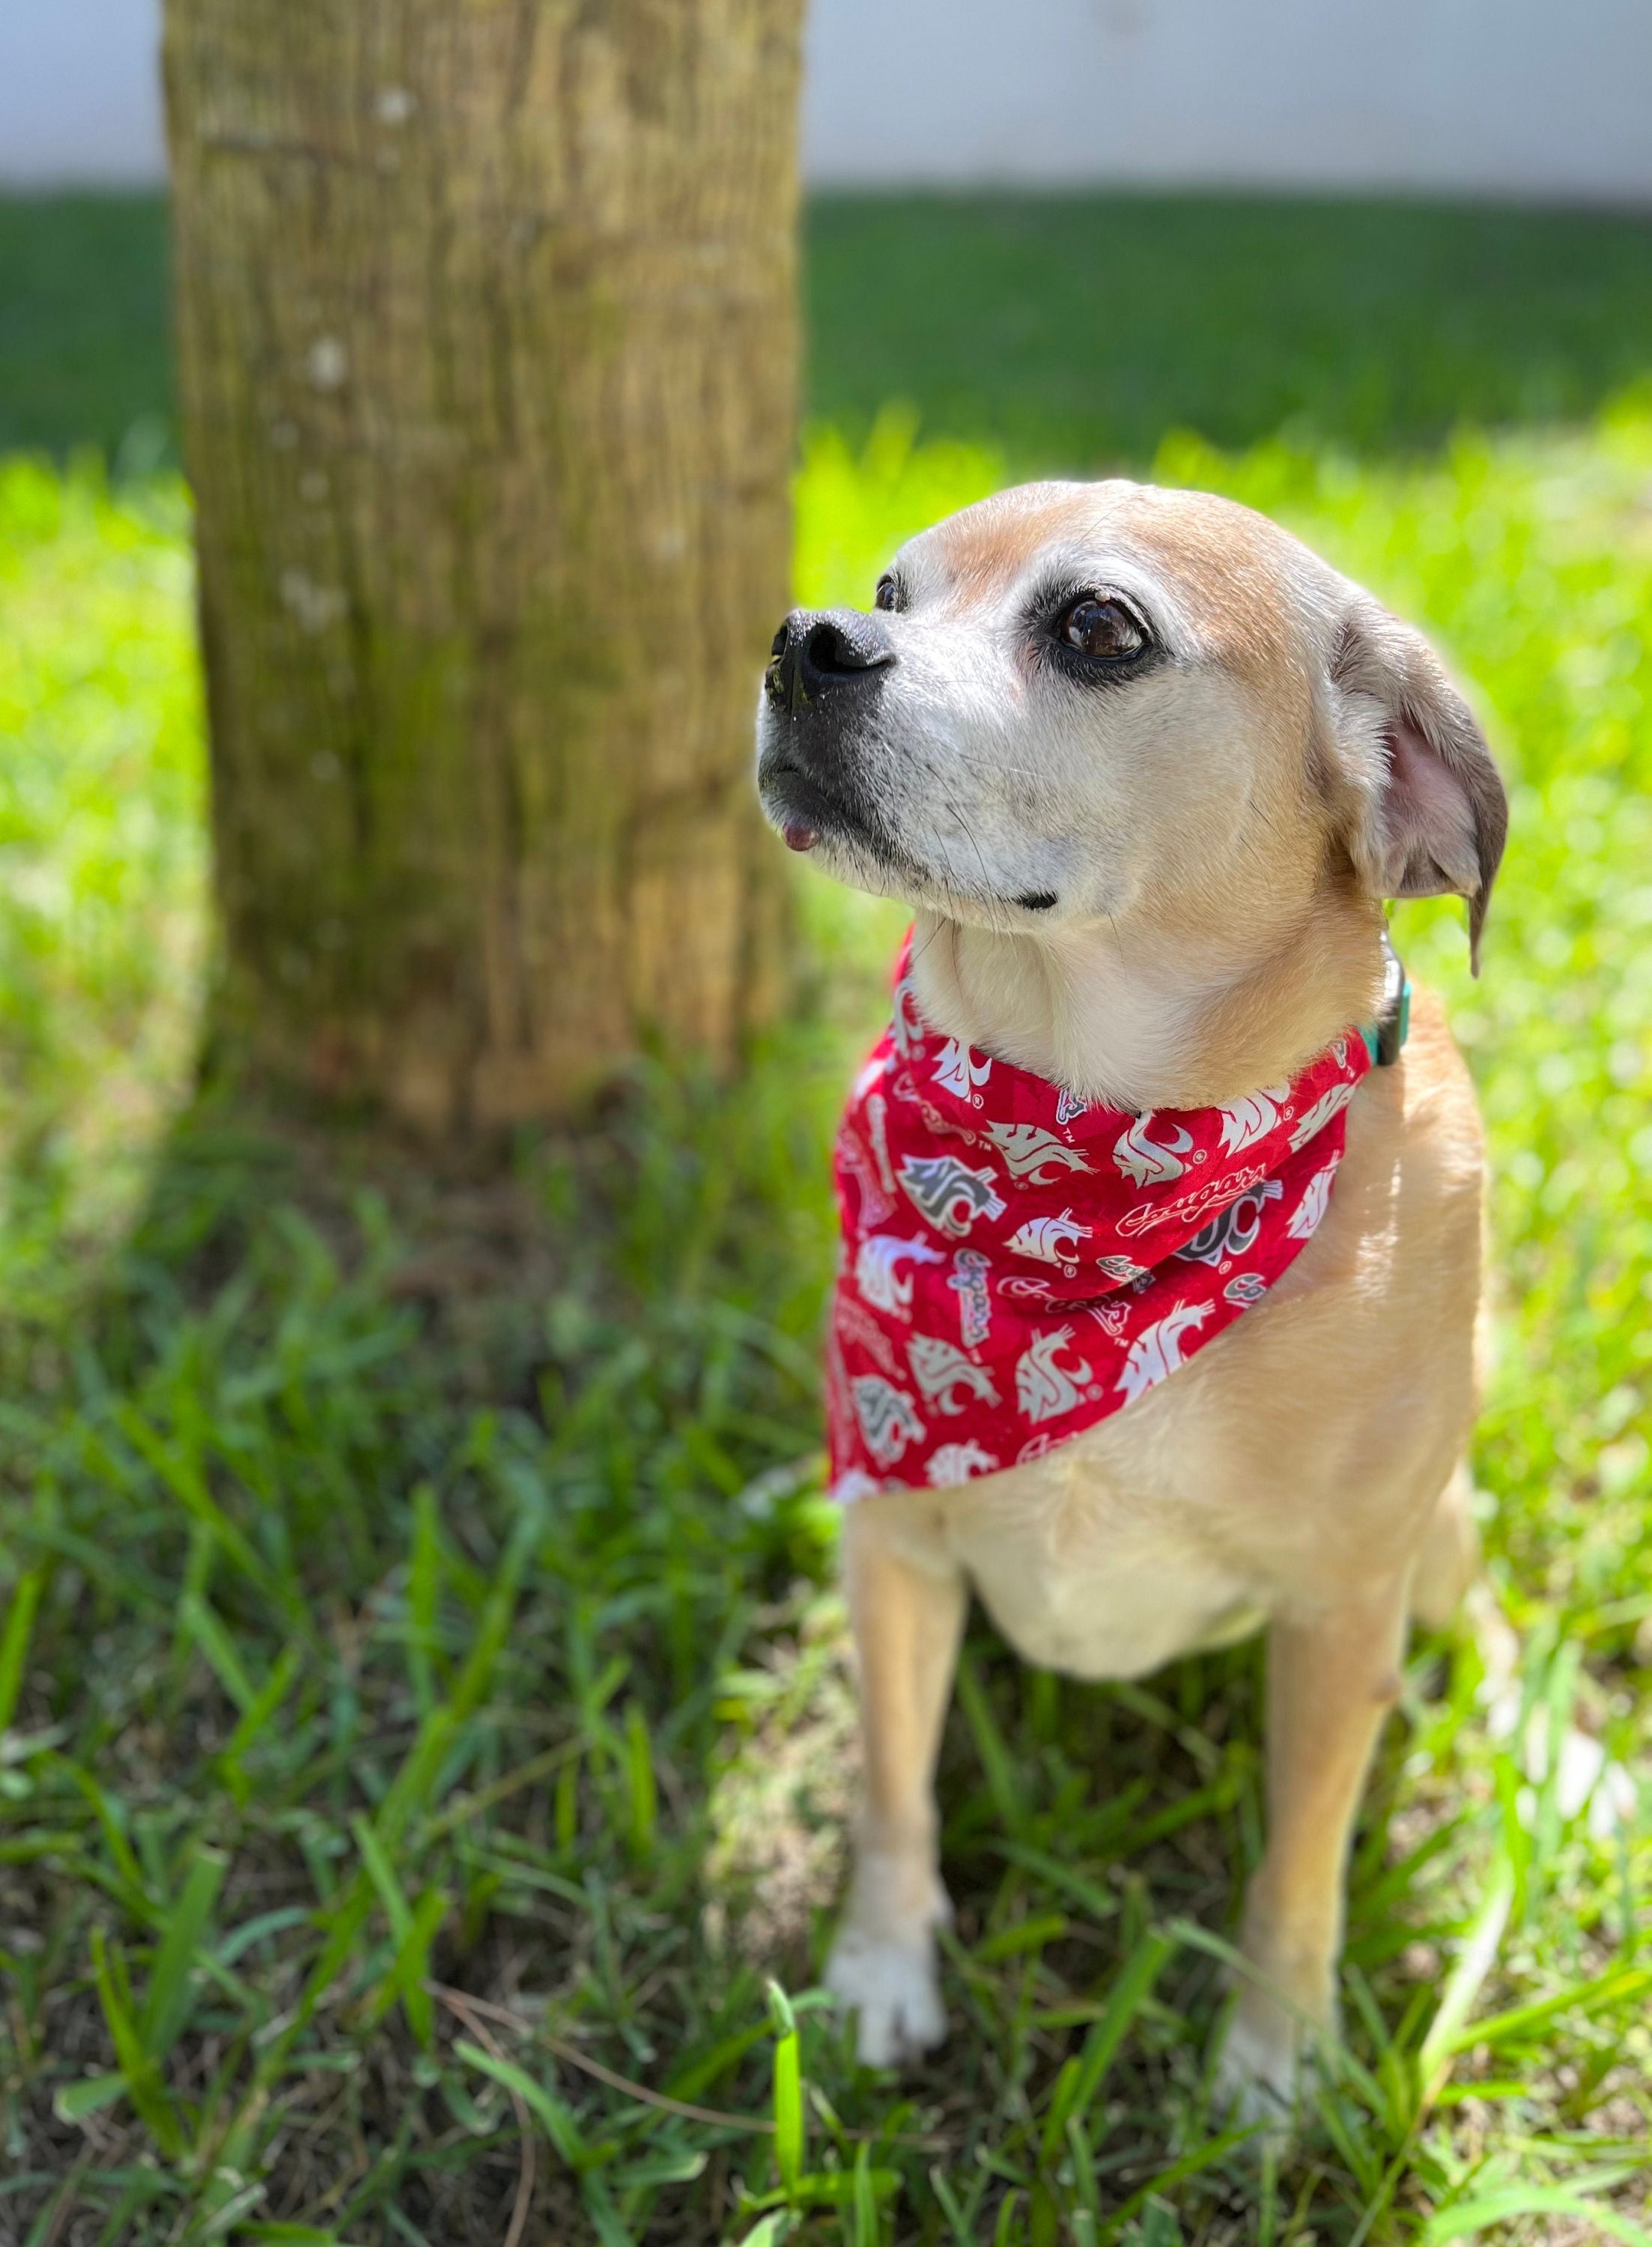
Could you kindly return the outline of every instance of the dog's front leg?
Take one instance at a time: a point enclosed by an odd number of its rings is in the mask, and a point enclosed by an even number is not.
[[[1345,1878],[1349,1841],[1364,1777],[1382,1720],[1399,1692],[1408,1582],[1403,1575],[1363,1599],[1306,1617],[1276,1618],[1270,1632],[1266,1700],[1266,1784],[1268,1829],[1264,1857],[1247,1894],[1242,1948],[1258,1979],[1246,1981],[1221,2059],[1220,2085],[1229,2099],[1253,2117],[1288,2109],[1294,2093],[1305,2035],[1335,2027],[1335,1970],[1342,1943]]]
[[[844,1567],[857,1658],[864,1758],[864,1794],[850,1901],[827,1967],[826,1986],[858,2013],[857,2053],[869,2065],[890,2066],[941,2041],[945,2024],[939,1991],[933,1929],[951,1910],[938,1868],[938,1821],[932,1788],[941,1729],[951,1690],[966,1602],[963,1575],[942,1556],[920,1563],[898,1542],[888,1510],[874,1497],[850,1506],[844,1526]]]

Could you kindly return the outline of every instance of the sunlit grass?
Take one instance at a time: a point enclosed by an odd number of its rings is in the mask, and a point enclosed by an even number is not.
[[[1180,1664],[1143,1689],[1076,1687],[1024,1669],[976,1635],[942,1764],[952,2041],[908,2086],[856,2072],[834,2022],[806,1995],[826,1929],[850,1723],[829,1513],[816,1495],[813,1332],[830,1250],[823,1150],[849,1055],[876,1022],[896,915],[810,881],[811,1005],[734,1099],[655,1066],[605,1149],[527,1154],[512,1207],[461,1217],[467,1238],[508,1234],[473,1308],[409,1266],[406,1196],[293,1212],[303,1158],[189,1132],[162,1170],[154,1211],[95,1301],[57,1280],[121,1207],[119,1173],[182,1096],[200,971],[201,763],[177,502],[14,468],[0,480],[0,993],[7,1180],[0,1277],[39,1371],[6,1399],[0,1713],[0,2236],[191,2240],[501,2241],[529,2164],[537,2236],[565,2239],[1355,2244],[1648,2237],[1648,1808],[1607,1831],[1533,1745],[1575,1725],[1637,1778],[1649,1764],[1648,1389],[1652,1319],[1652,410],[1628,401],[1581,433],[1461,441],[1433,461],[1396,468],[1275,443],[1235,456],[1172,439],[1156,469],[1265,506],[1433,633],[1474,693],[1515,786],[1513,836],[1477,985],[1455,909],[1410,909],[1400,925],[1410,966],[1445,988],[1492,1127],[1498,1363],[1476,1458],[1498,1597],[1523,1633],[1522,1705],[1494,1738],[1471,1643],[1419,1649],[1374,1789],[1352,1879],[1345,2036],[1294,2153],[1230,2144],[1209,2105],[1207,2061],[1239,1882],[1260,1834],[1256,1652]],[[899,538],[1014,473],[989,451],[922,443],[891,416],[862,453],[817,432],[799,476],[799,594],[861,602]]]
[[[99,1240],[131,1212],[157,1128],[190,1060],[201,950],[203,849],[201,737],[182,492],[162,483],[110,495],[99,466],[88,460],[66,476],[22,458],[0,464],[0,1229],[6,1295],[15,1314],[20,1291],[58,1294],[80,1244]]]

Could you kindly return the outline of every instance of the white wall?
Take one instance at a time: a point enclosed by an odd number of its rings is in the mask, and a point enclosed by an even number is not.
[[[1130,182],[1401,188],[1652,201],[1652,0],[811,0],[804,113],[805,171],[816,183]],[[0,0],[0,182],[154,181],[165,167],[155,63],[160,0]]]
[[[1635,201],[1652,200],[1652,0],[814,0],[805,107],[806,168],[816,182],[1112,181],[1419,188]]]
[[[164,175],[165,161],[158,65],[160,0],[0,0],[0,183],[37,185],[154,182]]]

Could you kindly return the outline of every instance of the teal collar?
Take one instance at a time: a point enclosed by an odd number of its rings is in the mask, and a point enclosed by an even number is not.
[[[1361,1026],[1361,1034],[1374,1067],[1391,1067],[1397,1062],[1409,1035],[1411,989],[1407,973],[1384,927],[1381,939],[1384,966],[1383,998],[1377,1019],[1373,1024]]]

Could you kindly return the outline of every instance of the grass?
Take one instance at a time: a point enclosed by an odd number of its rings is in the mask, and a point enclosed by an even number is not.
[[[1181,1663],[1143,1687],[1081,1687],[1020,1666],[975,1630],[942,1757],[952,2042],[906,2084],[860,2071],[812,1990],[839,1872],[852,1704],[818,1465],[813,1339],[829,1251],[823,1151],[849,1056],[877,1019],[889,912],[808,886],[817,987],[735,1098],[655,1060],[595,1141],[523,1143],[509,1179],[432,1182],[365,1139],[334,1151],[208,1099],[181,1109],[201,972],[199,741],[177,493],[15,464],[0,478],[0,830],[4,1213],[0,1219],[0,2237],[37,2247],[244,2239],[381,2244],[526,2241],[1287,2244],[1647,2241],[1652,1811],[1635,1789],[1607,1831],[1539,1748],[1572,1723],[1629,1774],[1647,1769],[1652,1622],[1647,1394],[1652,1374],[1652,400],[1581,390],[1574,417],[1362,450],[1298,427],[1239,446],[1156,430],[1157,469],[1266,506],[1430,629],[1471,683],[1514,782],[1514,834],[1478,986],[1453,911],[1407,909],[1407,958],[1449,994],[1494,1142],[1497,1369],[1475,1456],[1498,1596],[1521,1631],[1520,1709],[1493,1725],[1467,1638],[1416,1648],[1362,1822],[1351,1885],[1345,2043],[1289,2154],[1234,2140],[1209,2106],[1208,2061],[1239,1880],[1260,1838],[1257,1649]],[[1056,420],[1018,453],[1014,359],[980,365],[978,427],[926,440],[898,412],[817,428],[799,476],[799,588],[807,598],[861,598],[898,536],[1067,442]],[[1312,336],[1280,337],[1280,364],[1309,365]]]
[[[813,205],[809,223],[809,403],[814,414],[859,437],[890,398],[911,400],[928,432],[1004,446],[1021,463],[1073,468],[1150,461],[1166,433],[1187,426],[1225,447],[1246,447],[1292,425],[1306,434],[1367,455],[1433,446],[1458,425],[1570,421],[1590,413],[1652,363],[1652,220],[1636,216],[1451,206],[1195,196],[1000,197],[829,197]]]
[[[165,200],[160,195],[59,195],[0,197],[0,454],[31,447],[64,453],[77,446],[94,446],[136,474],[157,465],[171,447],[172,402]]]

